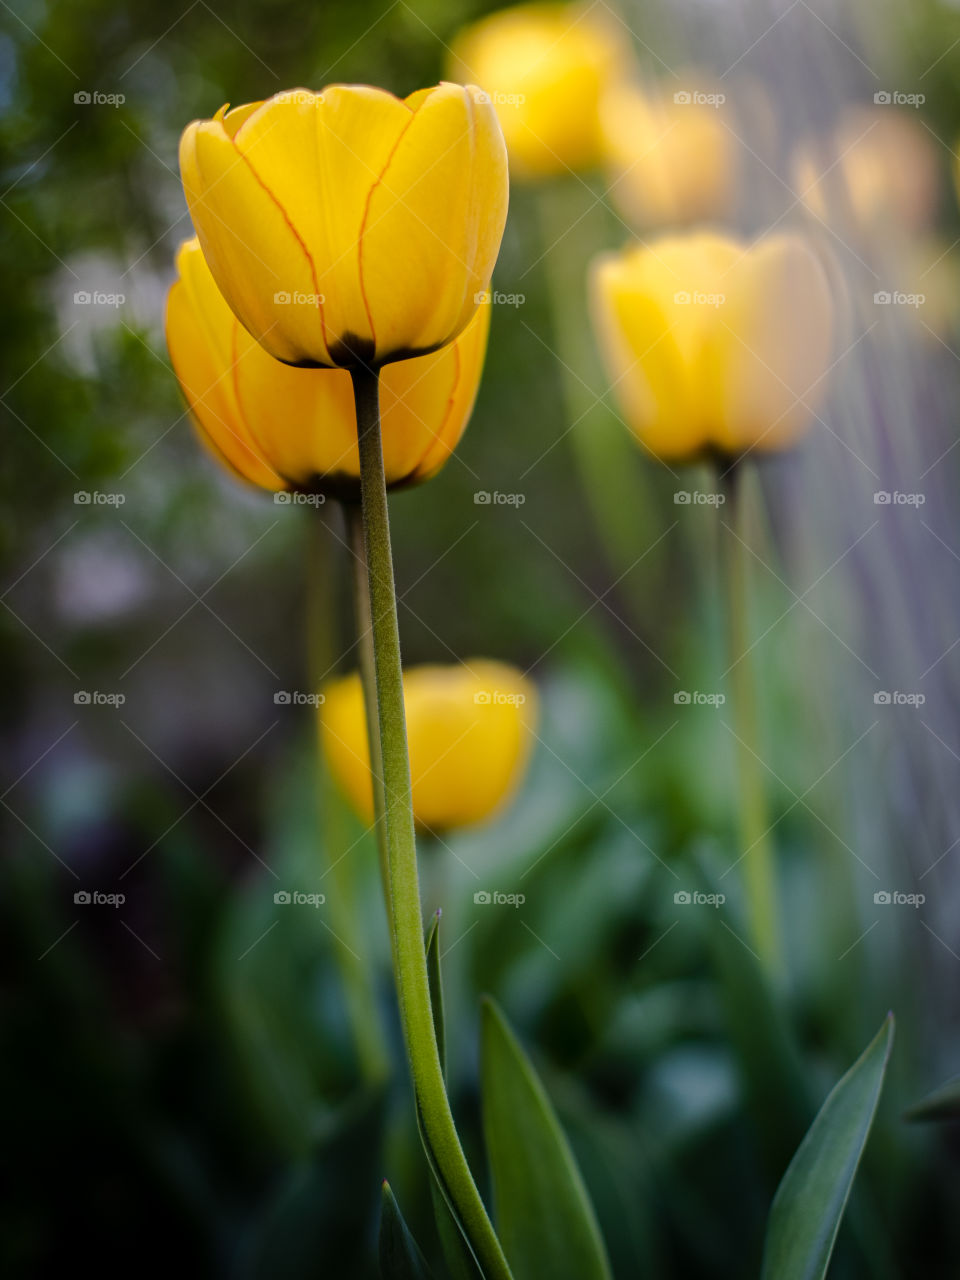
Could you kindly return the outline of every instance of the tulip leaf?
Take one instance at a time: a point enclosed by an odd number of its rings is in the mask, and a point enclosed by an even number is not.
[[[434,1026],[441,1066],[446,1076],[446,1059],[444,1006],[440,971],[439,928],[441,912],[438,908],[428,934],[426,944],[426,957]]]
[[[429,1280],[431,1274],[422,1253],[404,1220],[389,1183],[384,1181],[382,1187],[382,1204],[378,1251],[381,1280]]]
[[[435,1220],[445,1260],[453,1280],[485,1280],[484,1274],[468,1242],[468,1236],[445,1187],[419,1115],[418,1108],[418,1123],[423,1145],[431,1171],[431,1192]],[[444,1011],[440,964],[439,926],[441,913],[437,910],[426,939],[426,959],[434,1025],[441,1065],[446,1075]]]
[[[535,1070],[495,1004],[487,998],[483,1005],[482,1046],[482,1088],[484,1129],[493,1185],[495,1218],[502,1245],[517,1280],[610,1280],[609,1265],[594,1211],[570,1147]]]
[[[931,1121],[948,1120],[960,1118],[960,1074],[951,1078],[941,1086],[927,1094],[919,1101],[908,1109],[904,1118],[910,1121]]]
[[[770,1213],[763,1259],[762,1280],[821,1280],[826,1274],[845,1207],[877,1107],[893,1037],[893,1017],[889,1014],[879,1032],[859,1059],[833,1088],[799,1147],[778,1188]]]

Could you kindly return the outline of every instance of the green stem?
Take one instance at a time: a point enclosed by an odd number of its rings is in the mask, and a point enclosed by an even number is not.
[[[456,1207],[470,1243],[488,1280],[510,1280],[510,1270],[475,1184],[461,1146],[446,1093],[432,1012],[421,909],[403,695],[399,634],[380,427],[378,372],[364,368],[352,370],[358,425],[364,543],[373,642],[387,856],[385,892],[390,915],[398,1003],[419,1115],[428,1150],[448,1197]]]
[[[333,887],[329,907],[337,961],[341,972],[346,1006],[360,1067],[366,1080],[379,1081],[389,1075],[389,1059],[380,1018],[370,964],[362,959],[363,945],[357,925],[357,888],[350,858],[330,858],[331,852],[344,846],[343,813],[318,743],[317,764],[320,804],[319,821]],[[323,676],[334,664],[336,649],[332,620],[337,616],[333,603],[334,562],[331,532],[324,517],[318,512],[312,521],[308,563],[308,675],[311,692],[318,693]]]
[[[381,757],[377,701],[373,630],[362,514],[359,503],[344,503],[344,511],[350,549],[352,553],[352,577],[360,672],[368,734],[372,784],[374,818],[380,862],[381,878],[385,895],[389,893],[388,854],[386,832],[383,778],[379,762]],[[389,921],[390,905],[387,897],[386,902]]]
[[[749,595],[747,552],[744,537],[744,507],[742,491],[741,463],[736,461],[720,466],[720,483],[726,493],[725,518],[721,539],[726,585],[726,612],[728,627],[729,678],[732,698],[732,712],[737,734],[737,764],[740,832],[745,893],[752,938],[762,962],[772,972],[778,972],[781,965],[780,925],[774,860],[760,747],[760,732],[756,685],[750,656]]]

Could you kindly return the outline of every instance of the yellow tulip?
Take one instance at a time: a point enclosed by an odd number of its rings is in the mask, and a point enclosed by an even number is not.
[[[912,236],[930,224],[941,192],[935,142],[917,119],[888,105],[848,111],[832,135],[818,147],[808,142],[797,147],[792,158],[792,183],[809,211],[825,221],[848,223],[865,232],[886,236],[892,231]]]
[[[204,254],[220,290],[245,328],[275,357],[295,366],[370,367],[431,352],[454,340],[472,318],[493,271],[506,219],[508,192],[506,151],[494,108],[478,88],[443,84],[402,99],[368,86],[330,85],[319,94],[297,89],[189,124],[180,143],[180,164],[189,210]]]
[[[166,315],[167,341],[173,365],[201,439],[232,472],[268,490],[299,489],[357,496],[359,492],[359,461],[356,414],[350,374],[342,369],[295,369],[273,358],[243,329],[217,288],[196,238],[183,244],[176,257],[179,277],[170,290]],[[491,307],[488,298],[455,342],[429,355],[387,365],[381,377],[382,436],[387,483],[394,487],[426,480],[444,465],[464,431],[474,403],[485,354]]]
[[[591,270],[592,309],[600,346],[627,422],[639,442],[661,459],[688,459],[715,451],[734,457],[752,449],[771,451],[787,447],[806,427],[822,391],[832,346],[833,305],[826,273],[806,240],[797,235],[773,235],[748,246],[718,235],[702,233],[667,238],[598,257]]]
[[[736,190],[740,142],[720,113],[729,112],[727,105],[718,107],[692,98],[692,94],[678,95],[682,101],[645,91],[635,84],[624,83],[613,86],[603,99],[601,118],[608,163],[614,178],[609,191],[626,216],[642,226],[686,223],[723,216],[731,208]]]
[[[602,90],[618,72],[624,58],[616,34],[587,7],[550,3],[523,5],[498,12],[465,29],[454,42],[451,78],[476,81],[490,96],[499,114],[514,174],[528,178],[538,178],[598,166],[602,155],[599,114]]]
[[[472,659],[459,666],[424,665],[404,671],[404,693],[415,821],[420,827],[437,832],[482,822],[502,807],[518,788],[529,756],[536,719],[537,701],[533,684],[514,668],[491,660]],[[324,753],[334,777],[356,811],[366,820],[372,820],[373,806],[364,698],[359,677],[355,674],[329,684],[321,710],[321,728]]]

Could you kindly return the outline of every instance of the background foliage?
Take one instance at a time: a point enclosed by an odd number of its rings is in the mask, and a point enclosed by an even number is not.
[[[445,43],[479,8],[461,3],[244,1],[223,12],[202,0],[169,6],[18,0],[0,15],[3,458],[0,462],[4,756],[0,1092],[5,1110],[0,1251],[8,1275],[50,1274],[85,1257],[159,1276],[184,1262],[209,1275],[373,1275],[381,1177],[386,1173],[420,1242],[438,1252],[405,1081],[363,1085],[327,916],[273,902],[277,889],[325,892],[330,853],[361,836],[329,792],[317,817],[311,711],[274,703],[274,692],[307,688],[305,546],[335,601],[329,641],[348,667],[350,626],[337,521],[240,492],[214,472],[193,441],[163,347],[161,317],[175,247],[189,230],[176,170],[176,140],[189,119],[299,83],[364,80],[406,93],[443,75]],[[776,573],[757,566],[755,624],[792,980],[772,996],[740,939],[732,876],[723,913],[677,905],[676,891],[717,885],[733,858],[732,738],[716,708],[676,706],[675,692],[723,686],[713,509],[675,506],[676,489],[709,488],[709,476],[676,476],[631,454],[609,499],[620,536],[596,520],[564,404],[549,274],[627,236],[597,180],[545,194],[517,188],[496,282],[525,302],[497,312],[477,411],[459,454],[427,489],[392,499],[405,660],[495,655],[534,671],[545,714],[529,782],[497,826],[428,851],[427,892],[442,902],[450,1073],[469,1145],[479,1151],[476,1087],[479,992],[495,992],[541,1072],[582,1166],[618,1276],[756,1276],[772,1192],[823,1096],[894,1008],[899,1030],[889,1083],[837,1255],[836,1276],[955,1275],[956,1129],[904,1124],[899,1113],[958,1069],[957,656],[957,332],[866,337],[832,394],[823,430],[794,458],[767,465],[752,488],[754,518]],[[926,3],[880,12],[803,4],[778,17],[763,5],[646,6],[626,13],[648,71],[698,61],[719,76],[734,61],[772,88],[787,136],[823,123],[839,103],[884,84],[922,86],[946,174],[959,124],[955,9]],[[361,839],[351,857],[358,947],[395,1063],[400,1059],[372,847]],[[759,170],[741,229],[758,231],[792,200]],[[925,490],[925,512],[873,510],[874,488]],[[925,689],[924,714],[874,705],[875,688]],[[873,903],[878,888],[925,893],[923,909],[888,911]],[[476,906],[476,890],[524,893],[521,910]],[[80,890],[125,894],[120,908],[75,904]],[[544,238],[544,205],[567,227],[586,210],[575,234]],[[122,707],[75,704],[78,690],[124,694]],[[123,293],[117,308],[76,304],[76,292]],[[522,494],[523,505],[476,505],[476,491]],[[941,231],[949,244],[958,226],[945,180]],[[121,107],[74,102],[92,90],[126,96]],[[75,503],[76,492],[123,495],[122,506]],[[593,360],[585,311],[579,329],[586,362]]]

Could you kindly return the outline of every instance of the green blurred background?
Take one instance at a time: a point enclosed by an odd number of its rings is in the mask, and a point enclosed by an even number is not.
[[[85,0],[15,1],[0,14],[2,489],[3,848],[0,1091],[4,1113],[0,1257],[9,1276],[57,1274],[80,1260],[141,1275],[372,1276],[380,1178],[387,1175],[431,1257],[437,1250],[398,1041],[373,846],[327,786],[318,794],[312,711],[274,697],[311,688],[309,671],[351,668],[351,617],[338,512],[279,506],[219,476],[191,433],[165,351],[161,319],[175,248],[190,232],[175,162],[179,132],[190,119],[298,84],[367,80],[403,94],[441,78],[450,38],[483,7],[461,3],[180,3],[161,8]],[[629,236],[598,178],[571,178],[539,191],[516,186],[495,285],[524,302],[496,309],[485,376],[470,430],[443,474],[391,503],[405,661],[497,656],[532,672],[544,714],[530,775],[518,801],[494,826],[424,851],[430,907],[442,902],[452,1087],[470,1152],[481,1169],[475,1086],[478,993],[495,992],[537,1062],[581,1161],[619,1277],[756,1275],[770,1195],[818,1103],[893,1007],[899,1028],[891,1079],[834,1269],[837,1276],[956,1276],[958,1129],[904,1124],[902,1110],[960,1068],[957,728],[960,616],[956,330],[876,329],[854,307],[822,425],[799,452],[750,473],[755,628],[769,790],[781,876],[789,978],[771,995],[742,939],[734,862],[733,737],[723,708],[676,704],[677,692],[725,687],[714,507],[676,504],[677,490],[712,489],[710,475],[655,467],[630,446],[597,367],[581,283],[588,256]],[[885,85],[922,89],[944,179],[939,229],[947,246],[959,233],[947,176],[960,123],[955,8],[717,3],[623,7],[644,70],[667,80],[689,62],[763,83],[788,141]],[[733,226],[746,234],[799,217],[780,162],[756,163]],[[386,1085],[367,1078],[345,989],[361,993],[394,1066]],[[723,912],[678,905],[674,893],[723,883]],[[923,490],[924,509],[877,508],[873,492]],[[877,706],[876,690],[924,690],[922,709]],[[480,888],[525,895],[522,909],[475,905]],[[328,894],[324,909],[275,904],[275,891]],[[883,907],[874,892],[923,892],[921,909]],[[349,876],[333,890],[329,864],[349,846]],[[91,892],[125,895],[119,907],[74,900]],[[512,504],[476,504],[481,491],[520,495]],[[119,106],[75,100],[83,92],[125,96]],[[76,302],[83,292],[123,296],[116,305]]]

